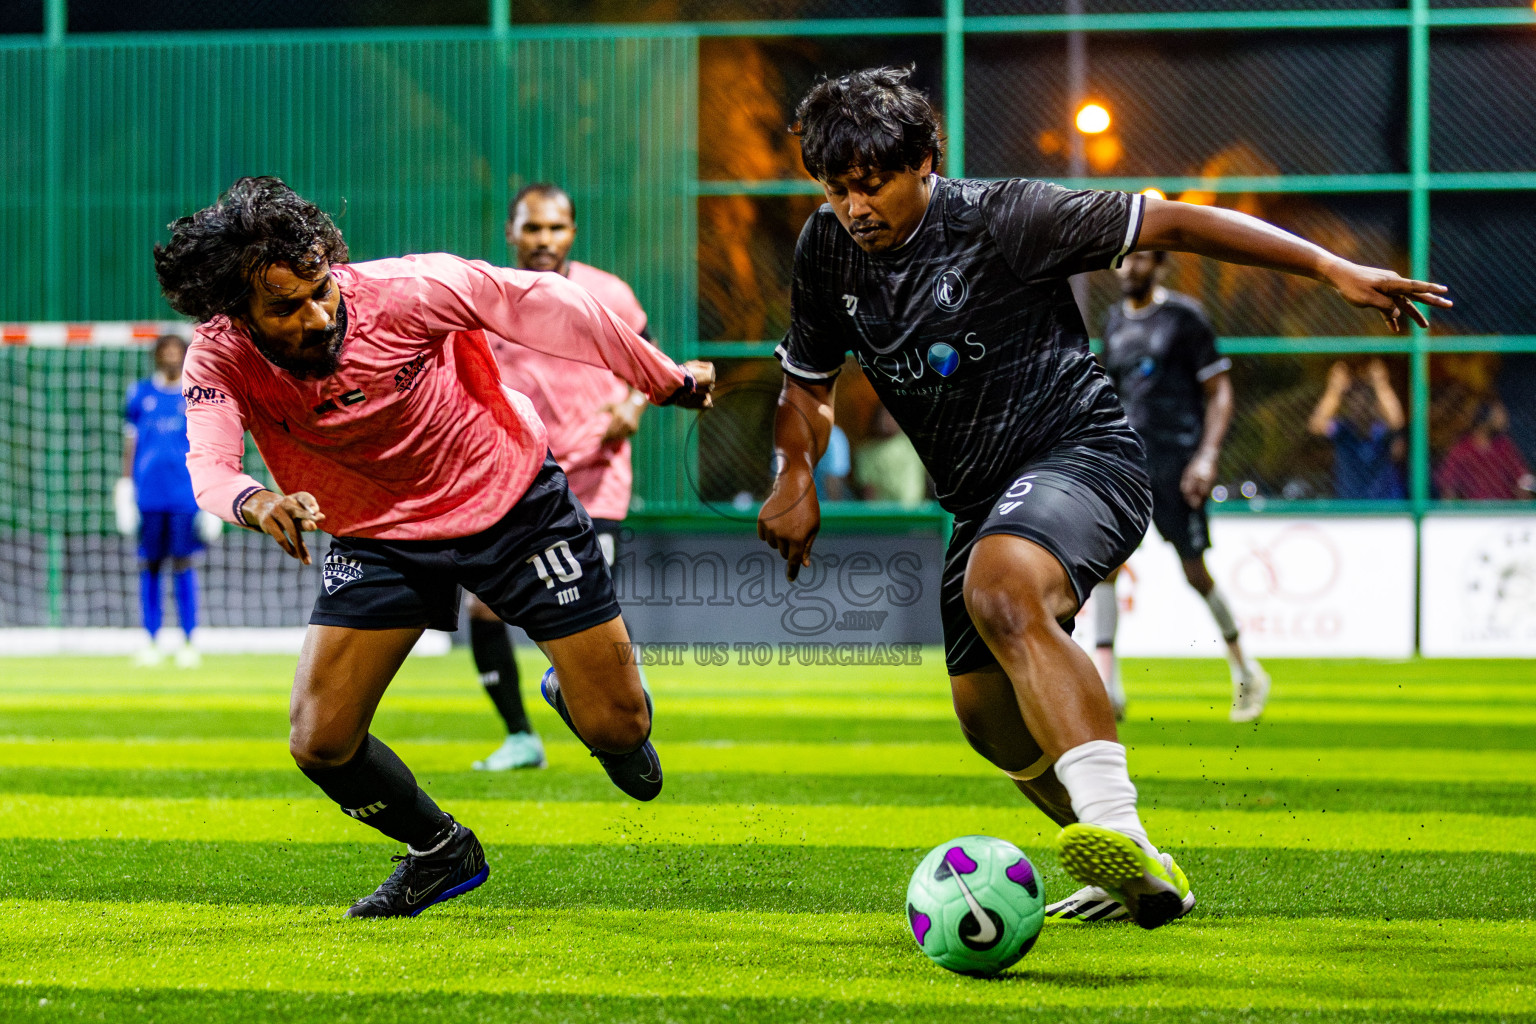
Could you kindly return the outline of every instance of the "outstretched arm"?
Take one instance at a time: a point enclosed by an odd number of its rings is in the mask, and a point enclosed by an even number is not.
[[[429,333],[483,329],[508,340],[545,353],[608,369],[657,404],[675,404],[690,408],[709,408],[714,375],[712,364],[696,360],[680,366],[630,328],[582,288],[558,274],[505,269],[440,253],[410,257],[421,269],[420,318]]]
[[[1378,309],[1394,332],[1402,330],[1404,317],[1426,328],[1428,322],[1414,303],[1449,308],[1452,304],[1443,285],[1406,279],[1390,271],[1357,265],[1271,224],[1239,212],[1148,197],[1136,250],[1166,250],[1190,252],[1226,262],[1262,267],[1306,277],[1332,285],[1351,305]]]
[[[811,548],[820,527],[819,506],[814,483],[814,469],[828,446],[833,421],[832,384],[807,382],[786,374],[775,417],[774,432],[774,484],[758,516],[758,535],[786,559],[788,580],[795,581],[801,568],[809,564]]]

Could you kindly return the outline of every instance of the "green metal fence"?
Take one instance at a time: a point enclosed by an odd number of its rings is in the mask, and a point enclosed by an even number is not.
[[[1454,287],[1489,273],[1513,251],[1488,238],[1487,248],[1446,267],[1435,249],[1440,225],[1432,217],[1445,197],[1465,197],[1536,229],[1536,154],[1526,140],[1536,128],[1536,17],[1530,7],[1436,8],[1421,0],[1402,10],[1249,10],[968,16],[964,0],[945,0],[943,18],[873,21],[862,19],[806,25],[706,26],[700,35],[753,33],[908,36],[930,32],[942,37],[944,100],[949,140],[947,174],[993,176],[1039,173],[1041,168],[991,160],[982,168],[971,158],[983,133],[996,132],[1001,96],[985,94],[998,68],[986,65],[986,51],[1002,41],[1015,52],[1044,38],[1083,34],[1090,57],[1104,39],[1112,51],[1130,38],[1139,46],[1160,36],[1181,43],[1216,36],[1258,41],[1281,33],[1352,37],[1343,50],[1367,32],[1372,42],[1405,50],[1401,67],[1387,66],[1387,76],[1402,75],[1385,99],[1402,111],[1401,167],[1389,154],[1383,165],[1363,171],[1254,174],[1168,173],[1040,174],[1073,186],[1136,190],[1156,188],[1170,196],[1201,192],[1208,198],[1239,194],[1398,197],[1406,207],[1405,271],[1418,278],[1450,278]],[[1523,275],[1513,283],[1519,297],[1503,301],[1498,334],[1415,329],[1407,335],[1225,336],[1222,350],[1234,356],[1358,355],[1365,353],[1405,356],[1410,423],[1409,502],[1266,501],[1264,508],[1315,512],[1401,509],[1419,514],[1431,507],[1430,358],[1437,353],[1533,353],[1536,345],[1536,285]],[[699,181],[700,197],[784,197],[816,194],[812,181],[784,180]],[[1069,75],[1046,68],[1052,99],[1042,116],[1067,134],[1076,100],[1100,96],[1116,75],[1090,75],[1082,98],[1062,94]],[[700,345],[699,354],[715,358],[766,357],[775,343],[770,340],[715,340]],[[1504,62],[1479,76],[1467,53]],[[1470,106],[1484,116],[1446,123]],[[1192,134],[1199,126],[1184,122],[1167,130]],[[1188,60],[1176,51],[1168,60],[1170,68]],[[1225,510],[1244,511],[1253,505],[1230,503]],[[1371,330],[1369,318],[1360,317],[1358,330]],[[1213,104],[1243,101],[1222,95]],[[1346,82],[1361,69],[1346,67]],[[1462,247],[1477,250],[1475,238]]]
[[[255,39],[242,35],[131,38],[104,36],[0,41],[0,109],[5,110],[5,149],[0,155],[0,236],[10,256],[0,280],[0,321],[169,319],[154,279],[150,250],[173,218],[209,203],[239,174],[276,173],[336,216],[357,260],[409,252],[444,250],[506,264],[503,225],[508,195],[524,182],[557,179],[569,189],[585,225],[577,255],[626,278],[647,303],[654,334],[675,344],[693,331],[692,198],[696,82],[691,41],[675,38],[420,38],[418,34],[355,33],[359,38]],[[685,500],[686,485],[671,470],[684,437],[680,419],[657,416],[637,454],[645,494],[666,504]],[[122,381],[99,382],[120,399]]]
[[[650,311],[656,335],[676,358],[765,359],[774,337],[711,337],[700,322],[700,208],[713,201],[805,202],[817,189],[790,167],[771,177],[703,179],[700,158],[732,143],[718,124],[700,123],[700,97],[721,86],[710,47],[779,42],[828,47],[826,72],[891,51],[937,54],[934,82],[947,119],[949,175],[1040,175],[1087,186],[1221,197],[1250,196],[1375,205],[1407,271],[1491,295],[1431,330],[1383,338],[1364,320],[1295,337],[1245,324],[1222,342],[1234,356],[1383,353],[1401,359],[1410,423],[1410,502],[1385,507],[1420,513],[1431,506],[1431,359],[1441,353],[1536,353],[1536,305],[1528,275],[1516,271],[1536,227],[1536,17],[1529,6],[1383,8],[1371,0],[1343,9],[1242,9],[1083,13],[1005,13],[1044,7],[996,0],[933,0],[930,16],[609,24],[518,24],[508,0],[490,0],[485,27],[70,36],[64,0],[48,0],[43,35],[0,37],[0,109],[5,110],[0,237],[11,257],[0,281],[0,320],[162,317],[147,252],[171,217],[205,203],[239,173],[278,173],[336,212],[358,259],[435,248],[505,262],[501,226],[507,194],[518,182],[554,177],[574,193],[582,224],[577,255],[626,276]],[[636,488],[646,514],[674,526],[701,512],[677,460],[692,457],[681,417],[653,415],[639,453]],[[1128,158],[1097,171],[1049,154],[1051,138],[1076,147],[1069,116],[1078,98],[1119,90]],[[1223,116],[1295,141],[1260,174],[1238,162],[1201,166],[1199,147]],[[1211,93],[1144,95],[1200,60]],[[911,514],[849,508],[850,523],[939,523],[933,509]],[[1276,97],[1244,92],[1249,67],[1273,68]],[[1086,51],[1089,70],[1077,85],[1061,55]]]

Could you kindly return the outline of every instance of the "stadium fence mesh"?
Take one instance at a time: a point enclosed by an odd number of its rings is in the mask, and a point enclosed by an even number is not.
[[[1526,0],[1441,0],[1420,46],[1404,0],[1081,0],[1085,15],[1112,19],[1086,32],[1084,89],[1115,112],[1112,128],[1080,148],[1070,145],[1073,68],[1063,27],[997,23],[1065,11],[1065,0],[686,0],[454,1],[433,6],[386,0],[224,4],[28,0],[0,7],[0,92],[8,144],[0,149],[0,240],[16,255],[0,279],[0,321],[166,317],[145,255],[171,218],[207,203],[239,173],[279,173],[335,213],[357,259],[440,248],[505,264],[504,201],[519,183],[554,178],[571,190],[584,225],[575,255],[628,279],[651,315],[652,332],[674,356],[715,358],[726,379],[751,386],[707,431],[690,432],[683,416],[650,416],[636,447],[637,510],[687,519],[761,491],[764,418],[777,370],[768,356],[787,324],[790,259],[801,223],[820,200],[784,127],[814,76],[877,63],[917,62],[917,81],[945,111],[951,136],[948,169],[976,176],[1067,176],[1254,212],[1357,259],[1448,281],[1458,302],[1425,334],[1396,337],[1307,284],[1180,258],[1170,285],[1202,300],[1233,360],[1239,407],[1219,476],[1231,497],[1331,500],[1331,448],[1304,429],[1333,361],[1383,359],[1410,420],[1402,457],[1413,498],[1368,510],[1421,513],[1436,507],[1435,469],[1491,403],[1506,407],[1510,437],[1536,462],[1536,304],[1520,254],[1536,231],[1536,109],[1529,97],[1536,52]],[[137,618],[135,544],[112,530],[109,487],[119,471],[123,391],[149,368],[143,345],[68,345],[0,345],[0,625],[131,625]],[[212,626],[302,624],[317,581],[261,537],[230,531],[204,558],[204,620]],[[856,447],[873,414],[873,391],[856,371],[838,386],[838,417]],[[1090,280],[1084,297],[1092,328],[1118,294],[1109,274]],[[263,109],[306,111],[293,136],[271,133]],[[1163,32],[1138,32],[1114,12],[1166,12]],[[1278,10],[1268,27],[1235,30],[1220,12],[1249,11],[1256,25]],[[63,9],[67,39],[37,34]],[[722,32],[717,19],[762,19]]]
[[[121,474],[124,400],[128,387],[152,372],[151,350],[143,338],[115,344],[18,344],[0,345],[0,485],[0,628],[54,626],[77,627],[127,627],[139,624],[137,539],[116,533],[111,495],[114,481]],[[319,580],[319,559],[307,567],[286,556],[267,537],[231,527],[199,558],[202,625],[221,627],[291,627],[305,624]],[[247,438],[247,470],[266,483],[271,479]],[[174,602],[166,602],[167,626],[176,625]],[[88,334],[90,327],[75,324],[75,331]],[[138,333],[157,334],[152,324]]]

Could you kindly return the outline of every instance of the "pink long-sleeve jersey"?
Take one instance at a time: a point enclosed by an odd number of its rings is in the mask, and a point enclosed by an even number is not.
[[[487,333],[487,338],[501,370],[503,383],[528,397],[547,429],[550,449],[568,477],[570,488],[593,518],[621,520],[627,515],[632,489],[631,442],[602,442],[612,418],[609,409],[627,398],[630,384],[606,367],[582,364]],[[571,260],[567,279],[582,286],[636,333],[645,329],[647,316],[627,284],[617,275]]]
[[[192,483],[201,507],[234,523],[236,504],[260,483],[242,471],[243,432],[250,431],[279,489],[313,493],[332,535],[402,539],[444,539],[472,535],[496,523],[526,491],[547,453],[547,433],[527,398],[504,387],[484,333],[488,331],[538,350],[606,369],[638,385],[653,401],[664,401],[688,380],[684,371],[631,330],[587,292],[559,275],[503,269],[445,254],[430,254],[331,267],[347,318],[338,371],[319,381],[301,381],[265,360],[240,327],[222,316],[197,327],[184,368]]]

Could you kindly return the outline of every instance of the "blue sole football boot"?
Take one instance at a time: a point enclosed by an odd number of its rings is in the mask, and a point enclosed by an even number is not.
[[[661,792],[663,776],[659,758],[653,745],[648,739],[641,747],[627,754],[614,754],[594,749],[584,741],[576,730],[564,701],[553,666],[543,674],[539,689],[543,698],[560,716],[570,730],[599,762],[617,788],[632,798],[641,801],[651,801]],[[648,714],[652,712],[652,699],[649,691],[644,691]]]
[[[396,869],[375,892],[357,901],[346,912],[345,916],[353,918],[415,916],[430,907],[473,890],[487,880],[489,872],[483,848],[472,831],[463,825],[455,823],[454,830],[446,841],[432,853],[395,856]]]

